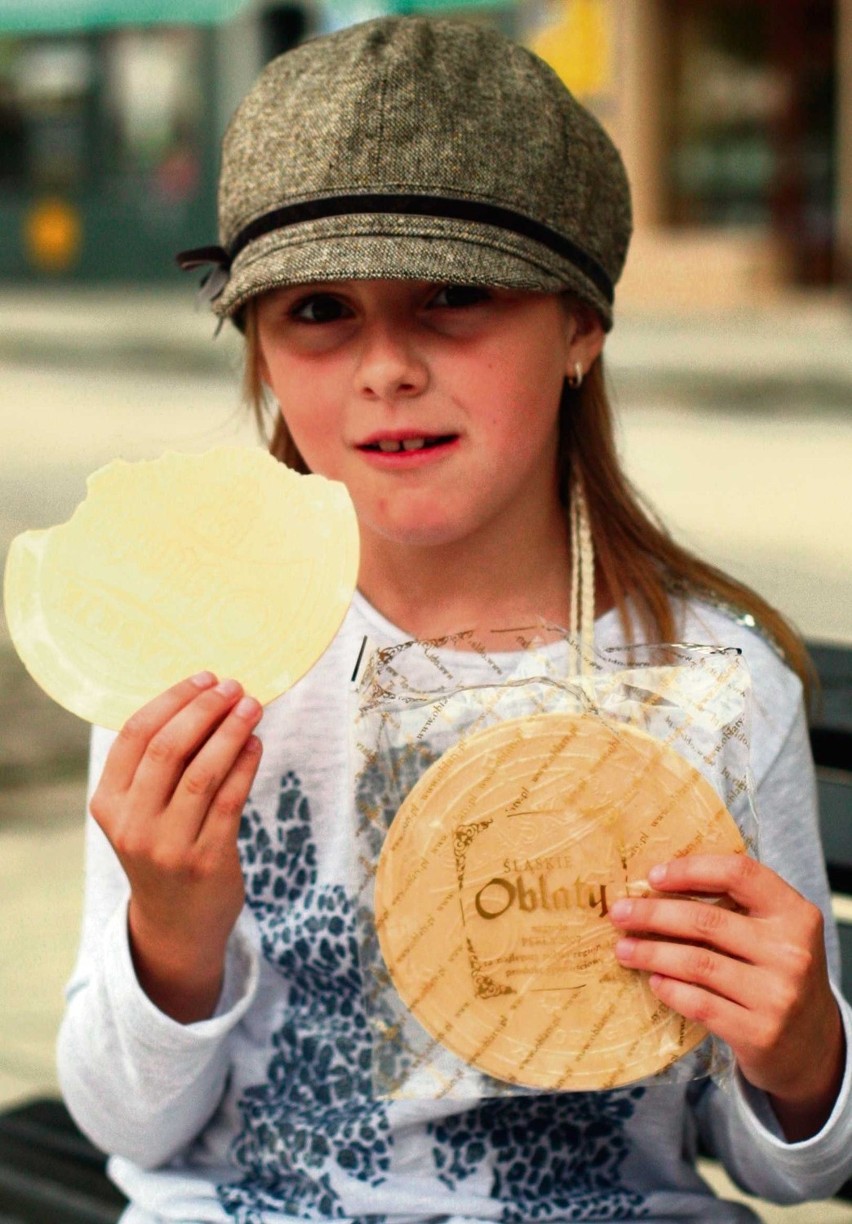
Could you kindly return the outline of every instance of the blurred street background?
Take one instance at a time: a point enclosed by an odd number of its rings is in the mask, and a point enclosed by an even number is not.
[[[0,563],[14,534],[65,520],[85,494],[85,476],[107,461],[256,441],[257,433],[240,401],[240,339],[230,326],[214,339],[214,319],[193,302],[197,278],[174,270],[174,252],[216,241],[214,189],[218,140],[234,106],[267,59],[306,37],[387,12],[428,12],[490,23],[540,52],[611,131],[633,181],[636,233],[605,354],[627,470],[679,539],[761,591],[813,641],[852,642],[852,0],[519,0],[515,3],[390,0],[110,0],[0,0]],[[56,1088],[52,1054],[65,981],[72,967],[81,907],[86,726],[48,700],[22,670],[0,617],[0,1107]],[[851,1221],[852,1206],[821,1204],[811,1208],[760,1208],[765,1221]]]

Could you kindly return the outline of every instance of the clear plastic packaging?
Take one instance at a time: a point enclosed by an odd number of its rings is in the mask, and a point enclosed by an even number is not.
[[[366,1006],[373,1037],[373,1087],[376,1098],[489,1097],[530,1092],[604,1089],[652,1077],[659,1082],[730,1074],[728,1048],[665,1008],[651,994],[645,975],[621,968],[612,950],[618,934],[606,915],[615,897],[651,893],[646,877],[652,863],[699,850],[757,853],[757,829],[749,770],[749,677],[739,650],[697,645],[642,646],[600,651],[583,650],[559,628],[493,631],[484,642],[471,633],[366,652],[354,686],[355,815],[359,881],[358,927]]]

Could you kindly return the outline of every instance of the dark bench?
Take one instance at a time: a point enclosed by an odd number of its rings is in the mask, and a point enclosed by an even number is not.
[[[0,1116],[0,1224],[114,1224],[120,1215],[126,1200],[105,1176],[105,1157],[79,1132],[62,1103],[53,1099],[36,1099],[18,1106]]]
[[[61,1102],[53,1099],[38,1099],[24,1103],[0,1116],[0,1224],[115,1224],[125,1201],[104,1175],[105,1157],[80,1134]],[[811,643],[811,652],[821,680],[821,701],[812,721],[811,738],[817,768],[821,824],[830,884],[834,892],[848,898],[852,908],[852,648]],[[839,921],[845,992],[852,995],[852,919]],[[852,1202],[852,1181],[848,1182],[839,1197]]]
[[[810,735],[816,766],[819,795],[821,832],[829,880],[833,892],[840,896],[846,916],[838,921],[841,946],[844,992],[852,999],[852,647],[810,643],[810,652],[820,677],[820,694],[817,707],[812,716]]]

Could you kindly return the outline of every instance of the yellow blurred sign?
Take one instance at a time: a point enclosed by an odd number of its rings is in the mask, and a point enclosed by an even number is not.
[[[554,18],[531,37],[529,46],[554,69],[572,92],[579,97],[591,97],[610,91],[614,85],[613,23],[614,17],[612,0],[556,0],[551,6]]]
[[[51,272],[61,272],[73,265],[78,258],[82,239],[82,226],[79,212],[63,199],[55,198],[41,201],[32,208],[25,218],[24,233],[27,253],[31,262],[43,270]]]

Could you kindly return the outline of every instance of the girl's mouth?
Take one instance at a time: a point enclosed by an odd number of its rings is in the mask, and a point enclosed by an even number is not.
[[[407,454],[431,450],[450,444],[456,440],[457,435],[448,435],[424,436],[416,436],[401,438],[392,438],[388,437],[362,444],[357,448],[364,452],[385,455]]]

